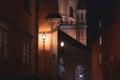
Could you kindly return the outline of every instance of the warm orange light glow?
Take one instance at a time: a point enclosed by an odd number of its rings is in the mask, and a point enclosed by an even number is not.
[[[38,50],[41,50],[42,52],[43,48],[43,44],[46,46],[45,47],[45,51],[50,50],[51,34],[51,32],[50,34],[51,28],[47,21],[43,19],[44,20],[41,20],[39,24],[39,28],[38,33],[39,31],[38,36]],[[45,39],[45,43],[44,44],[43,41],[43,39]],[[43,33],[44,31],[45,35],[43,37]],[[41,52],[40,51],[40,53],[41,53]]]
[[[39,32],[50,32],[51,30],[51,25],[46,21],[40,24],[39,25]]]

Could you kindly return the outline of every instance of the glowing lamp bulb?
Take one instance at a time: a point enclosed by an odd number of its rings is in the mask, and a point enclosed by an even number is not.
[[[65,42],[61,41],[60,46],[63,47],[64,47],[64,43]]]
[[[42,38],[44,42],[46,38],[46,35],[43,31]]]
[[[81,77],[83,77],[83,75],[78,75]]]

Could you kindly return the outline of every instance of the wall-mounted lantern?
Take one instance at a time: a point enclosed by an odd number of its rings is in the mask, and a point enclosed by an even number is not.
[[[42,37],[43,43],[45,43],[46,37],[45,31],[44,33],[43,31]]]
[[[62,47],[64,47],[64,42],[62,40],[60,43],[61,48]]]

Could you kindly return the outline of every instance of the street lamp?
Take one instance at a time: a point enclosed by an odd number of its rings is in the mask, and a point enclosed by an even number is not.
[[[61,41],[60,46],[63,47],[64,47],[64,43],[65,42]]]
[[[43,46],[43,53],[45,53],[45,45],[46,35],[44,31],[42,34]]]
[[[62,54],[65,52],[65,48],[64,45],[65,45],[64,41],[61,41],[59,44],[59,53]]]
[[[45,55],[45,64],[44,65],[45,66],[45,70],[47,69],[46,63],[47,64],[47,57],[45,53],[45,40],[46,40],[46,35],[45,32],[42,33],[42,40],[43,40],[43,53]],[[42,73],[42,78],[44,78],[45,79],[45,76],[46,74],[44,72]],[[46,72],[46,71],[45,71]]]

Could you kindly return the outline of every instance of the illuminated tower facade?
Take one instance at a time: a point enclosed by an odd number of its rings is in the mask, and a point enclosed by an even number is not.
[[[62,18],[63,24],[76,24],[76,1],[74,0],[58,0],[59,12],[61,14]]]
[[[86,45],[86,28],[87,30],[86,26],[87,28],[86,17],[86,12],[87,12],[85,8],[84,1],[85,0],[58,0],[58,6],[59,10],[58,8],[60,14],[62,17],[62,21],[63,23],[60,28],[62,30],[73,38],[75,39],[84,45]]]
[[[86,19],[87,19],[86,15],[87,9],[86,11],[85,7],[84,3],[85,5],[84,0],[78,0],[77,9],[77,15],[76,22],[77,20],[76,27],[76,39],[82,43],[82,44],[86,45],[86,40],[87,42],[86,38],[87,40],[87,34],[86,36],[87,30],[87,23]]]

